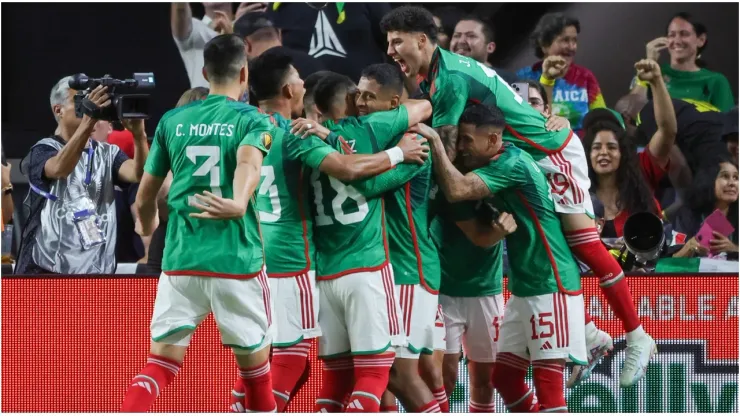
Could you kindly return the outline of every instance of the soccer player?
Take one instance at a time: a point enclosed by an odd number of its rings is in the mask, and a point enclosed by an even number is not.
[[[270,148],[274,130],[267,115],[260,114],[256,108],[237,101],[246,90],[249,79],[243,41],[234,35],[220,35],[207,42],[204,51],[204,76],[211,83],[208,98],[168,111],[158,124],[135,204],[138,233],[150,236],[157,224],[156,196],[167,174],[171,169],[173,178],[168,197],[169,216],[166,246],[151,324],[152,343],[147,363],[129,386],[122,405],[122,412],[146,412],[181,368],[193,331],[212,312],[221,335],[222,343],[233,349],[242,381],[247,388],[246,407],[247,411],[270,412],[275,410],[269,361],[270,346],[273,334],[270,289],[264,269],[263,249],[256,209],[250,201],[257,186],[263,158]]]
[[[435,199],[441,199],[440,215],[435,217],[430,231],[439,249],[442,274],[440,292],[440,302],[444,316],[446,332],[446,349],[443,364],[444,383],[447,394],[451,395],[456,385],[461,346],[464,350],[470,381],[469,413],[495,412],[492,378],[500,327],[503,319],[504,303],[502,283],[503,279],[503,238],[515,230],[516,223],[510,214],[504,213],[495,219],[482,201],[466,201],[453,204],[447,203],[439,193]]]
[[[512,295],[506,305],[498,343],[493,375],[493,384],[511,412],[544,411],[567,411],[564,392],[563,372],[566,359],[582,365],[586,363],[584,308],[579,269],[568,246],[544,176],[532,157],[511,143],[501,141],[506,121],[499,108],[478,104],[466,109],[460,119],[460,147],[463,166],[472,171],[463,176],[450,161],[440,137],[433,129],[422,125],[416,128],[431,141],[435,173],[441,190],[450,203],[488,199],[499,211],[511,213],[517,225],[516,231],[506,237],[510,264],[509,289]],[[523,381],[531,360],[538,403]]]
[[[455,159],[458,136],[458,119],[467,106],[474,103],[496,104],[507,118],[504,139],[530,154],[545,173],[570,247],[575,255],[589,267],[599,279],[602,290],[616,316],[623,322],[627,343],[625,363],[620,376],[620,385],[624,387],[633,385],[644,376],[649,361],[657,352],[655,341],[643,330],[620,266],[603,245],[595,228],[593,209],[589,194],[590,183],[587,171],[587,160],[580,140],[569,130],[549,131],[545,129],[546,118],[532,108],[491,68],[463,56],[454,54],[436,47],[436,28],[431,14],[421,7],[405,6],[390,11],[381,22],[381,28],[387,35],[388,53],[400,66],[407,77],[424,76],[421,89],[430,95],[433,107],[433,127],[437,128],[450,159]],[[589,348],[602,348],[599,344]],[[605,338],[593,337],[597,341]]]
[[[388,384],[390,368],[395,358],[393,347],[406,345],[388,251],[385,215],[382,197],[367,198],[352,184],[346,184],[319,171],[315,171],[311,177],[315,197],[314,238],[317,254],[317,285],[321,293],[319,320],[323,335],[319,339],[319,355],[324,365],[322,385],[315,410],[325,412],[341,411],[347,395],[347,412],[379,412],[381,395]],[[405,103],[392,111],[377,112],[358,119],[355,101],[357,87],[350,79],[337,73],[322,78],[314,92],[315,104],[326,121],[325,125],[333,134],[327,141],[346,153],[371,153],[387,148],[407,131],[409,127],[430,116],[432,107],[425,101],[410,101],[426,108],[427,112],[410,112]],[[390,181],[378,180],[382,175],[364,184],[366,190],[374,189],[379,196]],[[416,170],[415,165],[397,165],[395,171]]]
[[[420,375],[420,356],[431,358],[434,350],[435,320],[438,304],[438,292],[440,280],[439,256],[429,233],[429,200],[434,184],[431,160],[413,170],[407,175],[399,168],[366,182],[384,182],[390,184],[384,197],[390,257],[394,278],[396,295],[399,299],[403,320],[403,328],[409,345],[396,349],[396,356],[392,369],[388,390],[396,394],[408,411],[416,413],[437,412],[441,410],[437,399]],[[397,66],[386,64],[373,64],[362,70],[356,101],[358,113],[362,116],[375,114],[397,108],[404,97],[404,84],[403,76]],[[388,411],[395,407],[395,399],[386,393],[383,400],[383,410]],[[365,190],[364,183],[354,185],[366,197],[376,197],[376,189]],[[444,393],[444,387],[440,382],[439,391]]]
[[[280,306],[272,314],[277,326],[277,333],[273,344],[272,367],[273,389],[279,412],[284,411],[289,401],[300,388],[299,380],[305,381],[309,375],[308,355],[313,339],[322,334],[318,324],[319,300],[316,291],[313,233],[313,221],[310,215],[309,199],[305,193],[310,187],[308,168],[318,170],[340,180],[347,181],[378,174],[394,167],[386,151],[372,155],[343,155],[314,135],[303,139],[289,134],[291,118],[301,114],[303,110],[303,83],[289,56],[276,50],[265,52],[250,63],[252,96],[258,101],[260,109],[270,115],[279,128],[274,136],[271,152],[264,160],[262,167],[262,180],[258,189],[257,204],[265,247],[267,270],[273,297]],[[400,144],[405,160],[423,162],[425,148],[417,140],[405,139]],[[232,400],[237,402],[244,392],[238,380]]]

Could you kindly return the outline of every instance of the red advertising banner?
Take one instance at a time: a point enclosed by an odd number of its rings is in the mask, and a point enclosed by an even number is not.
[[[128,383],[144,365],[149,347],[149,326],[158,280],[148,277],[101,276],[95,277],[23,278],[2,278],[2,412],[110,412],[119,410]],[[605,375],[593,375],[594,382],[580,390],[570,392],[568,398],[572,411],[719,411],[737,409],[738,311],[738,275],[703,275],[681,276],[657,275],[630,277],[630,286],[645,328],[658,341],[660,357],[685,357],[678,360],[657,364],[656,376],[663,366],[669,371],[667,378],[668,394],[662,403],[640,398],[663,385],[650,380],[640,390],[619,392],[612,370],[602,369]],[[183,367],[173,383],[164,390],[152,410],[158,412],[227,412],[230,393],[237,371],[231,351],[222,347],[214,321],[209,317],[195,334]],[[598,326],[617,337],[622,337],[621,324],[613,317],[593,278],[583,278],[586,303]],[[320,362],[312,361],[312,377],[288,410],[310,412],[320,384]],[[593,408],[592,395],[607,407]],[[464,398],[453,399],[453,411],[457,401],[463,402]],[[463,396],[468,387],[462,386]]]

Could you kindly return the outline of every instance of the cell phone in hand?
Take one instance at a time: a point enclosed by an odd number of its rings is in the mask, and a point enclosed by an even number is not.
[[[516,93],[522,97],[524,102],[528,102],[529,89],[529,85],[526,83],[521,83],[517,82],[519,83],[514,83],[513,82],[512,87]]]
[[[720,210],[715,210],[711,215],[706,218],[695,238],[698,243],[702,246],[708,248],[710,247],[710,242],[714,237],[713,232],[717,232],[726,237],[733,233],[735,230],[724,214]]]

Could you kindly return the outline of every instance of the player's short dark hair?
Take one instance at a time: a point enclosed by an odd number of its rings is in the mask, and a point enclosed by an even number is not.
[[[210,84],[222,84],[232,81],[239,76],[240,70],[247,62],[244,43],[238,36],[231,34],[223,34],[215,37],[206,43],[203,54],[204,58],[204,65]]]
[[[472,124],[477,127],[486,126],[490,126],[504,129],[506,124],[504,114],[498,107],[484,104],[477,104],[469,107],[464,111],[459,120],[459,124]]]
[[[461,21],[473,21],[479,23],[481,26],[481,30],[484,37],[486,43],[495,41],[495,32],[491,23],[486,20],[475,15],[467,15],[459,19],[458,23]]]
[[[304,79],[304,86],[305,90],[304,99],[304,103],[313,103],[314,99],[313,95],[317,84],[318,84],[321,79],[330,74],[332,74],[332,71],[325,70],[321,70],[314,73],[310,75]]]
[[[541,47],[549,47],[558,35],[564,31],[567,27],[574,26],[577,33],[580,33],[580,23],[578,19],[574,17],[568,16],[563,13],[547,13],[540,18],[531,36],[531,41],[535,54],[539,59],[544,58],[544,54]]]
[[[370,65],[363,69],[361,73],[361,77],[376,81],[382,88],[387,89],[400,96],[403,92],[404,86],[404,81],[402,73],[399,66],[385,63],[379,63]]]
[[[314,88],[313,97],[315,104],[319,111],[324,112],[329,112],[338,99],[345,99],[347,92],[351,89],[355,87],[355,83],[348,77],[337,73],[331,72],[323,77]]]
[[[423,33],[429,38],[431,42],[436,43],[438,30],[434,22],[433,15],[425,8],[417,6],[402,6],[388,12],[382,19],[380,23],[381,31],[385,34],[390,31],[397,31],[411,33],[416,32]]]
[[[291,57],[281,51],[277,48],[273,48],[266,51],[250,62],[250,92],[254,95],[256,100],[264,100],[273,98],[279,95],[281,87],[289,73],[293,61]]]
[[[450,39],[452,37],[455,28],[460,19],[465,13],[463,10],[455,6],[446,5],[444,6],[437,7],[432,10],[432,14],[440,19],[442,30]]]

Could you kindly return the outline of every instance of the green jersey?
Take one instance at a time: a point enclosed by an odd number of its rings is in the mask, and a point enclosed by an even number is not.
[[[313,244],[313,220],[310,214],[309,198],[307,192],[310,188],[308,167],[318,170],[325,157],[336,150],[315,136],[302,139],[289,133],[291,121],[278,114],[273,114],[272,119],[277,127],[269,155],[264,159],[261,173],[262,177],[256,200],[264,240],[267,271],[270,277],[283,277],[294,276],[314,269],[315,250]]]
[[[313,170],[311,180],[314,193],[314,239],[316,246],[317,279],[326,280],[340,277],[347,274],[379,270],[388,264],[389,259],[387,247],[383,201],[381,197],[367,198],[351,184],[346,184],[317,170]],[[376,113],[358,118],[348,117],[337,122],[329,121],[324,124],[334,133],[327,142],[341,152],[371,154],[381,151],[392,141],[408,129],[408,115],[405,107],[401,106],[396,110]]]
[[[480,103],[497,106],[504,113],[506,124],[503,138],[531,154],[537,161],[565,147],[572,134],[572,130],[546,131],[546,118],[525,101],[492,69],[470,58],[449,52],[438,47],[433,54],[427,79],[420,84],[421,89],[430,96],[433,107],[433,128],[448,125],[457,125],[460,117],[468,105]]]
[[[478,297],[502,294],[503,278],[503,244],[499,243],[490,248],[483,248],[473,244],[456,224],[457,221],[464,221],[478,218],[477,211],[482,203],[481,201],[468,201],[452,204],[447,203],[442,196],[440,214],[434,218],[430,229],[439,250],[439,257],[441,265],[441,282],[440,293],[447,296],[456,297]]]
[[[473,171],[487,186],[493,195],[492,203],[500,210],[512,214],[517,224],[517,230],[506,237],[510,268],[508,287],[512,294],[521,297],[535,296],[559,292],[570,294],[576,294],[581,292],[579,268],[573,257],[562,231],[561,224],[553,203],[545,177],[531,156],[511,144],[505,143],[500,153],[487,165]]]
[[[661,70],[670,96],[675,99],[680,99],[692,103],[699,109],[705,108],[711,111],[718,111],[725,112],[730,110],[734,105],[734,99],[729,81],[723,74],[703,68],[695,72],[681,71],[672,69],[669,64],[663,64]]]
[[[430,220],[430,199],[434,186],[434,177],[432,167],[432,159],[428,158],[423,165],[407,164],[398,165],[393,169],[378,176],[354,183],[355,187],[367,197],[375,197],[384,192],[385,211],[391,263],[394,273],[395,284],[412,285],[420,285],[433,294],[438,293],[440,278],[439,254],[430,234],[429,228]],[[397,137],[386,148],[394,147],[401,138]]]
[[[252,146],[267,154],[275,130],[267,115],[259,113],[255,107],[218,95],[210,95],[205,99],[167,112],[159,122],[144,170],[153,176],[165,177],[171,169],[173,178],[168,197],[169,216],[162,270],[171,275],[228,276],[234,278],[249,278],[258,275],[264,265],[263,250],[256,208],[250,203],[245,217],[235,220],[207,220],[189,217],[190,213],[201,212],[189,205],[195,195],[207,191],[225,198],[234,198],[233,182],[238,148],[245,145]]]

